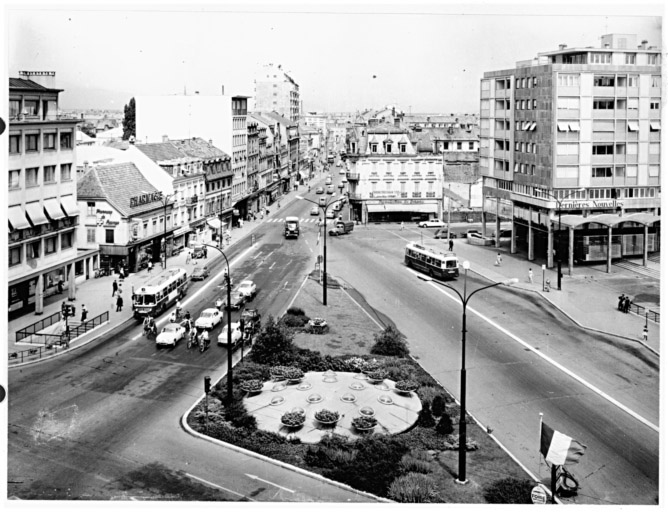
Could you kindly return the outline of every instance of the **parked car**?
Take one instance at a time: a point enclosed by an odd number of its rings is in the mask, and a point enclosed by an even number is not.
[[[185,327],[179,324],[175,323],[168,323],[162,330],[156,339],[156,344],[160,346],[170,346],[175,347],[178,341],[182,340],[185,336]]]
[[[446,223],[440,220],[434,219],[430,220],[422,221],[418,223],[418,227],[422,228],[429,227],[440,227],[438,228],[446,227]]]
[[[310,215],[312,216],[316,215],[315,216],[319,215],[319,209],[317,206],[313,206],[310,211]]]
[[[193,270],[191,277],[190,275],[191,280],[202,280],[206,279],[209,275],[209,271],[208,266],[204,265],[202,266],[196,266]]]
[[[436,231],[434,235],[434,238],[440,239],[444,238],[448,239],[448,232],[447,228],[441,228]],[[450,234],[450,238],[453,239],[457,238],[457,234],[453,231],[451,230]]]
[[[237,289],[237,293],[242,293],[248,300],[252,300],[257,292],[257,288],[254,282],[250,280],[245,280],[247,281],[242,281]]]
[[[317,187],[315,191],[316,194],[323,194],[324,192],[324,188],[322,187]]]
[[[242,337],[242,333],[240,329],[240,325],[237,321],[237,323],[232,323],[231,335],[231,339],[233,348],[241,341]],[[222,330],[218,337],[217,341],[218,345],[227,345],[228,341],[228,325],[225,325]]]
[[[461,237],[463,238],[467,238],[469,234],[480,237],[482,236],[482,233],[476,229],[468,229],[460,234]]]
[[[208,308],[203,310],[198,319],[196,320],[195,325],[196,328],[208,329],[212,329],[216,326],[221,323],[222,319],[222,314],[218,309],[214,308]]]
[[[196,259],[205,257],[207,250],[205,246],[201,244],[196,244],[192,246],[192,251],[191,256]]]

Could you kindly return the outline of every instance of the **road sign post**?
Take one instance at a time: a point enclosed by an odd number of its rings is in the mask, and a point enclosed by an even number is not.
[[[546,504],[547,500],[547,495],[543,487],[539,486],[534,486],[531,491],[531,499],[534,504]]]

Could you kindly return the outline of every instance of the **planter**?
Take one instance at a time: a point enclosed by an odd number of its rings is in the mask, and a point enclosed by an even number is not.
[[[417,390],[418,386],[417,382],[411,381],[400,381],[395,384],[395,392],[405,395],[409,395],[413,392]]]
[[[305,415],[299,412],[290,412],[283,414],[280,421],[283,426],[290,429],[294,429],[299,428],[303,426],[306,420]]]
[[[315,420],[324,425],[334,425],[340,420],[341,416],[338,412],[323,409],[323,410],[316,412],[314,416]]]
[[[363,432],[367,432],[372,430],[376,427],[377,423],[377,419],[370,417],[355,417],[351,423],[352,427],[359,431]]]
[[[261,392],[263,388],[263,382],[255,379],[252,379],[247,381],[243,381],[240,385],[241,389],[249,394],[256,394]]]

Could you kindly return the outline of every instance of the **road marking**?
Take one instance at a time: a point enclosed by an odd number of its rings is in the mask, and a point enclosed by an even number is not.
[[[279,485],[267,480],[265,480],[254,475],[246,474],[246,476],[252,479],[260,481],[276,487],[291,493],[295,493],[295,491]]]
[[[251,498],[232,490],[226,488],[222,486],[218,485],[206,480],[186,472],[184,474],[192,478],[202,482],[210,486],[221,489],[225,491],[236,495],[251,501],[256,501]]]
[[[601,397],[658,433],[660,428],[641,416],[592,384],[583,379],[567,368],[540,351],[495,322],[469,306],[466,310],[473,313],[486,322],[511,338],[553,366],[574,379]],[[434,283],[428,283],[435,289],[445,295],[456,303],[461,305],[461,300]],[[408,271],[416,276],[419,274],[410,270]]]
[[[182,307],[184,308],[198,296],[206,290],[217,279],[224,275],[226,270],[225,266],[219,273],[214,276],[209,278],[209,281],[205,284],[193,295],[189,295],[182,303]],[[246,256],[246,254],[254,249],[254,247],[250,247],[244,251],[235,259],[229,263],[230,271],[231,272],[233,266]],[[158,328],[160,324],[168,322],[169,318],[168,317],[164,317],[154,322]],[[131,339],[134,341],[143,336],[143,331]]]

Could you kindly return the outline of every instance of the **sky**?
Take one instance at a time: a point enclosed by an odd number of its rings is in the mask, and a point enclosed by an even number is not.
[[[279,63],[299,85],[304,111],[353,111],[393,105],[406,112],[472,113],[479,111],[479,85],[485,71],[513,68],[517,61],[532,59],[540,52],[556,50],[561,42],[571,47],[600,46],[600,35],[613,32],[638,34],[638,42],[646,38],[650,45],[661,46],[663,4],[659,2],[637,5],[608,2],[562,2],[558,4],[512,3],[456,4],[444,1],[414,4],[404,3],[258,3],[140,4],[117,2],[112,5],[95,2],[62,4],[48,2],[5,4],[7,73],[15,78],[20,70],[55,71],[61,108],[93,108],[122,109],[132,96],[186,94],[219,95],[224,85],[225,94],[253,95],[253,80],[262,64]]]

